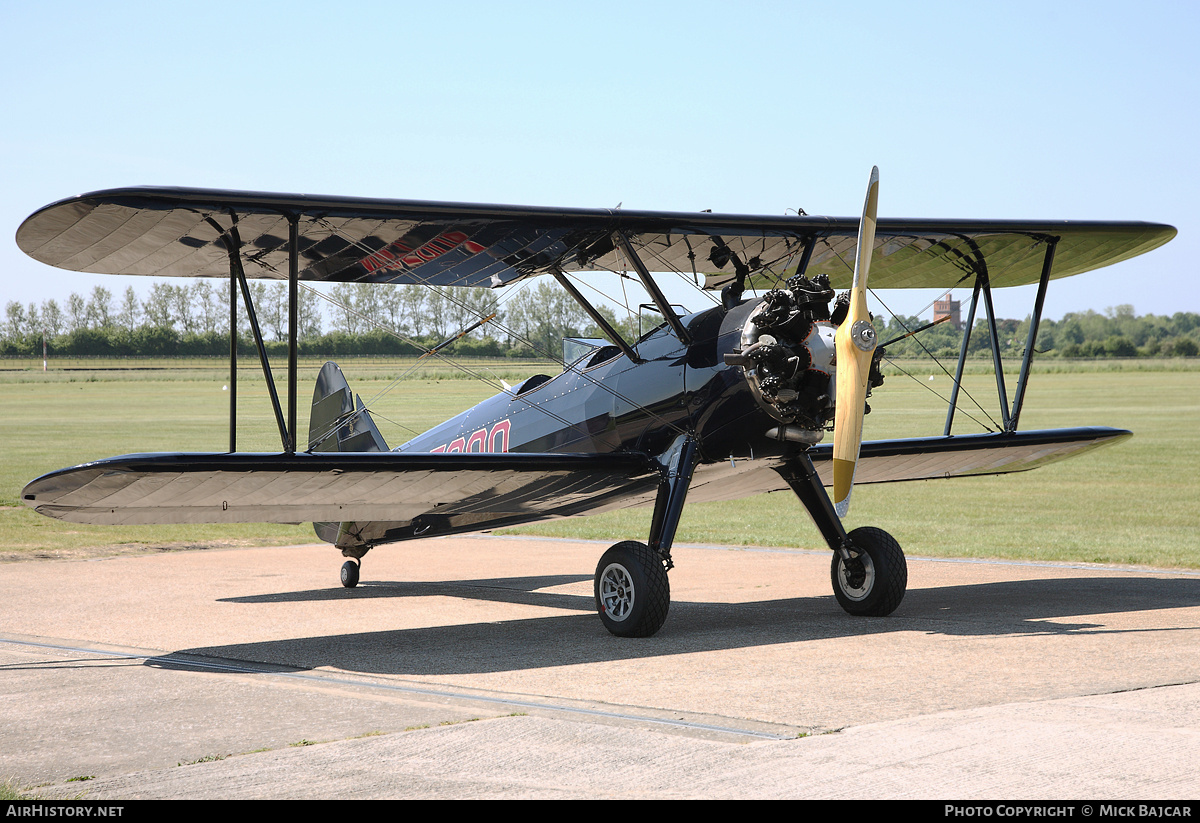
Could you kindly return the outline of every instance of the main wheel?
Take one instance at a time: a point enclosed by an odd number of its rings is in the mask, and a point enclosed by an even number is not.
[[[848,536],[853,546],[851,561],[844,561],[838,553],[834,554],[831,570],[833,588],[837,601],[845,611],[852,615],[883,616],[890,614],[899,606],[906,592],[907,568],[903,552],[897,541],[885,531],[871,527],[861,527],[850,532]]]
[[[644,544],[634,541],[624,541],[613,546],[603,554],[597,567],[594,586],[596,608],[606,629],[615,635],[623,637],[649,637],[659,630],[667,617],[670,601],[669,581],[665,567],[659,555]]]
[[[360,574],[360,563],[353,560],[347,560],[341,568],[340,577],[342,585],[347,588],[353,588],[358,585]]]

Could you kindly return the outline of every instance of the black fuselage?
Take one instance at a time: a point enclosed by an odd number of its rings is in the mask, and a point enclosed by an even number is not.
[[[731,457],[763,457],[782,452],[784,445],[767,437],[766,432],[777,425],[754,397],[740,368],[724,365],[724,354],[738,350],[743,323],[758,301],[749,301],[729,311],[719,306],[681,318],[693,340],[686,346],[665,325],[644,336],[633,348],[643,362],[636,363],[613,346],[598,349],[552,378],[541,374],[464,412],[400,446],[398,452],[488,452],[599,453],[637,451],[659,456],[681,433],[690,432],[698,439],[703,463],[726,461]]]

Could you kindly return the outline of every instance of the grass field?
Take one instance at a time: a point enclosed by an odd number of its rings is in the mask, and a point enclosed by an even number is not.
[[[878,525],[892,532],[912,555],[1021,558],[1200,568],[1200,483],[1193,469],[1200,460],[1200,363],[1165,360],[1159,369],[1118,365],[1103,371],[1090,364],[1064,372],[1062,363],[1050,361],[1033,378],[1022,420],[1023,429],[1105,424],[1134,430],[1133,441],[1033,472],[1006,476],[859,487],[847,526]],[[228,448],[228,373],[213,361],[147,362],[125,370],[119,364],[81,364],[78,371],[25,369],[0,370],[0,410],[10,427],[0,451],[0,557],[11,559],[314,540],[310,526],[248,525],[227,526],[89,527],[42,518],[17,502],[22,485],[41,473],[95,458],[139,451],[222,451]],[[384,436],[394,445],[495,392],[488,386],[438,365],[392,384],[406,363],[375,358],[343,363],[351,385],[368,402],[392,386],[372,404]],[[790,494],[773,494],[733,502],[689,505],[676,540],[725,544],[821,547],[820,536],[799,504]],[[894,374],[876,394],[864,428],[867,439],[941,433],[945,406],[929,389],[948,393],[949,379],[938,371],[930,382],[928,366],[907,366],[916,379]],[[258,364],[244,361],[239,381],[239,451],[277,451],[281,448]],[[522,532],[607,540],[646,537],[648,509],[538,524]],[[513,382],[548,365],[490,361],[471,364],[472,371]],[[991,374],[975,373],[964,379],[965,387],[995,417],[997,403]],[[299,415],[303,432],[318,361],[302,363]],[[979,431],[980,427],[960,415],[955,432]],[[959,407],[982,420],[983,415],[963,398]]]

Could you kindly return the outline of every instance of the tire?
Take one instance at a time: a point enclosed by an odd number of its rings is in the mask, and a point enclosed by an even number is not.
[[[861,526],[848,534],[853,550],[862,561],[861,568],[856,569],[854,563],[846,564],[838,553],[834,554],[831,569],[831,579],[835,596],[839,604],[849,614],[859,616],[887,616],[899,606],[905,595],[907,583],[907,566],[901,546],[889,533],[877,528]]]
[[[648,637],[654,635],[664,623],[668,613],[670,602],[669,580],[661,557],[644,544],[634,541],[624,541],[613,546],[604,553],[597,566],[594,582],[595,603],[602,623],[609,632],[619,637]]]
[[[352,560],[347,560],[341,568],[340,577],[342,586],[348,588],[354,588],[359,584],[360,570],[360,564]]]

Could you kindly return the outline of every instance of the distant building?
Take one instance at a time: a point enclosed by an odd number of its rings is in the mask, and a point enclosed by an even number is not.
[[[960,311],[960,301],[952,299],[949,292],[944,297],[934,302],[933,317],[935,323],[945,317],[950,317],[949,322],[953,325],[955,329],[961,331],[962,327]]]

